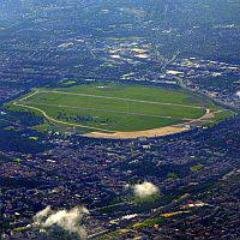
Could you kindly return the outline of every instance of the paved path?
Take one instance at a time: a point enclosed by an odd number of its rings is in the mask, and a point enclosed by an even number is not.
[[[113,133],[113,131],[110,131],[105,129],[89,126],[84,125],[80,124],[71,123],[55,119],[49,116],[46,112],[41,109],[37,108],[38,107],[29,106],[23,103],[23,101],[24,101],[31,97],[35,95],[40,92],[37,90],[31,94],[28,95],[23,98],[19,101],[18,102],[16,101],[13,102],[13,105],[37,111],[41,113],[48,121],[58,124],[63,125],[74,127],[78,127],[90,129],[95,131],[99,131],[104,132]]]
[[[190,121],[195,119],[185,118],[180,118],[169,116],[160,115],[152,114],[147,114],[134,112],[118,111],[110,110],[106,110],[102,108],[94,108],[88,107],[90,108],[84,107],[76,107],[67,105],[57,104],[52,104],[40,103],[29,101],[26,103],[42,106],[52,107],[61,108],[75,109],[84,110],[92,110],[101,112],[112,113],[116,113],[130,115],[142,116],[151,117],[161,118],[172,119],[187,121]]]
[[[204,109],[204,107],[199,106],[195,106],[184,104],[171,103],[163,102],[159,102],[143,100],[134,99],[126,98],[122,98],[109,96],[95,95],[86,94],[74,93],[66,92],[62,91],[50,90],[52,91],[42,90],[37,93],[53,93],[65,95],[82,96],[96,98],[102,98],[115,100],[119,100],[127,102],[131,102],[144,103],[162,105],[169,106],[173,106],[191,108],[200,109]]]

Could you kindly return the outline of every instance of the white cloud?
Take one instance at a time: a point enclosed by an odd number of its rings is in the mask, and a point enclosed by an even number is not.
[[[137,197],[143,198],[157,194],[159,194],[159,188],[157,186],[150,182],[146,182],[146,181],[140,184],[137,184],[133,186],[134,194]]]
[[[240,99],[240,91],[237,91],[236,96],[238,96]]]
[[[48,207],[47,207],[43,210],[37,213],[34,218],[34,226],[42,230],[46,230],[46,231],[52,228],[57,227],[71,234],[76,234],[79,238],[80,239],[86,239],[87,235],[86,231],[82,225],[81,226],[81,221],[84,215],[88,215],[90,213],[89,212],[86,208],[82,207],[76,207],[72,209],[68,210],[65,210],[53,211],[49,205]]]

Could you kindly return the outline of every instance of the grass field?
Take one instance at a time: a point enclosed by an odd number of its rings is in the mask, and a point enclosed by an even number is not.
[[[79,85],[70,87],[51,89],[38,89],[23,97],[13,102],[14,107],[24,108],[42,115],[52,124],[83,128],[87,131],[100,131],[105,132],[128,131],[136,131],[147,130],[177,124],[199,118],[205,114],[207,108],[216,108],[213,104],[206,103],[201,99],[183,90],[171,90],[154,87],[148,87],[139,85],[97,84],[90,84],[86,85]]]

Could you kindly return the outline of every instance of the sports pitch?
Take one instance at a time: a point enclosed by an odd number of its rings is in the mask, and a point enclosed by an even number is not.
[[[80,85],[64,88],[53,88],[38,89],[23,97],[13,102],[15,106],[39,113],[49,122],[56,125],[61,125],[83,129],[87,132],[103,132],[107,133],[122,132],[143,131],[165,127],[189,122],[200,118],[205,115],[209,106],[201,99],[183,90],[172,90],[155,87],[144,86],[140,85],[106,84],[88,84],[84,85]]]

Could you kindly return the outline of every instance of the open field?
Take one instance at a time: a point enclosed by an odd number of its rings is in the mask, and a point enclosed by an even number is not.
[[[129,85],[107,84],[103,85],[93,84],[89,85],[80,85],[66,88],[46,89],[38,89],[12,103],[13,107],[23,108],[40,114],[49,122],[56,125],[63,125],[67,127],[71,127],[84,129],[88,136],[96,137],[131,138],[145,136],[160,136],[172,133],[186,131],[185,123],[196,121],[203,118],[203,116],[213,116],[208,112],[216,111],[217,107],[211,103],[204,102],[203,100],[182,90],[173,90],[135,85]]]

